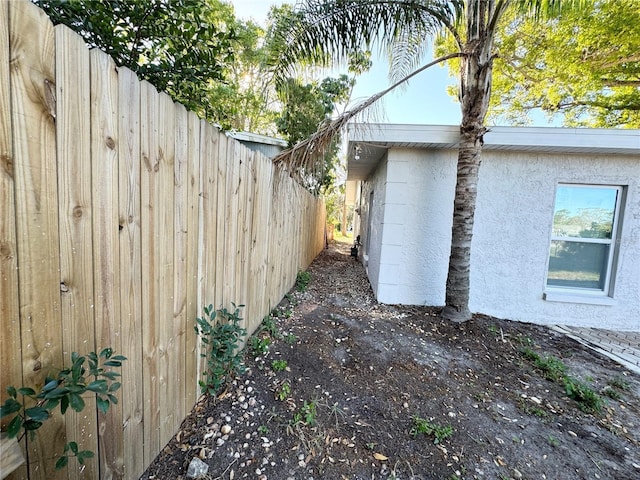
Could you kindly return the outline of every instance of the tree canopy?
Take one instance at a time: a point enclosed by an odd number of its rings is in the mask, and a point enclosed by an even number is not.
[[[233,45],[236,40],[234,11],[232,6],[219,0],[147,0],[143,2],[83,0],[34,0],[48,15],[54,24],[62,23],[79,33],[90,47],[97,47],[111,56],[118,65],[130,68],[139,78],[147,80],[159,90],[166,92],[175,100],[205,117],[211,106],[205,92],[209,82],[225,82],[224,65],[232,63],[234,56]]]
[[[596,2],[593,9],[568,11],[560,17],[542,22],[510,14],[496,35],[496,48],[499,53],[495,63],[491,117],[504,119],[511,124],[525,124],[529,122],[528,113],[538,108],[550,116],[558,115],[567,126],[640,128],[640,4],[635,0],[609,0]]]

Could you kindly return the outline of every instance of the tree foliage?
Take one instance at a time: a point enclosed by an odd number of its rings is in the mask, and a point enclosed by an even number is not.
[[[207,117],[212,108],[205,93],[210,82],[225,82],[224,65],[233,62],[233,43],[237,37],[234,30],[235,20],[232,6],[218,0],[156,0],[136,1],[114,0],[107,1],[89,0],[33,0],[36,4],[46,12],[54,24],[62,23],[79,33],[90,47],[97,47],[112,57],[117,65],[127,67],[161,91],[167,92],[171,97],[202,116]]]
[[[498,58],[495,63],[492,106],[492,116],[505,118],[511,124],[525,124],[529,121],[528,113],[537,107],[550,116],[559,115],[567,126],[615,127],[640,128],[640,6],[636,0],[609,0],[597,2],[593,10],[576,10],[568,12],[561,17],[541,22],[512,14],[497,34]]]

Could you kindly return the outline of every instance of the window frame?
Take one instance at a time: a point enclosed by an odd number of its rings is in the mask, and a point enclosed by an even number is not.
[[[581,183],[557,182],[555,189],[550,232],[549,245],[544,283],[545,292],[574,295],[583,295],[593,297],[613,297],[613,291],[619,246],[619,238],[626,195],[626,186],[621,185]],[[556,210],[558,191],[560,187],[583,188],[594,188],[611,189],[617,191],[613,217],[611,239],[559,236],[553,234],[553,227]],[[604,245],[609,245],[609,250],[606,262],[605,278],[603,288],[592,288],[549,285],[549,270],[551,258],[551,253],[554,241],[558,241],[578,243],[588,243]]]

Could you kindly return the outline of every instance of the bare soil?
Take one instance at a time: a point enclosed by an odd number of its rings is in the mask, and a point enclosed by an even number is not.
[[[478,315],[462,325],[441,320],[438,309],[376,303],[362,265],[349,255],[349,245],[333,244],[310,265],[311,281],[305,293],[292,290],[271,315],[275,325],[256,334],[264,343],[270,341],[267,352],[257,352],[248,345],[244,356],[248,370],[216,398],[203,396],[172,439],[141,478],[146,479],[183,479],[192,458],[199,457],[210,466],[205,479],[306,479],[640,479],[640,376],[550,328]],[[599,412],[582,411],[583,403],[569,398],[562,380],[553,381],[530,359],[532,351],[553,365],[566,365],[566,375],[579,380],[606,402]]]

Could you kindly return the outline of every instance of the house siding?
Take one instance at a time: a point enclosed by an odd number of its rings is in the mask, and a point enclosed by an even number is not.
[[[387,173],[387,162],[385,158],[379,165],[368,181],[362,184],[361,197],[361,210],[360,229],[361,241],[363,246],[361,258],[365,265],[371,286],[378,300],[382,292],[382,298],[387,298],[386,293],[380,291],[379,284],[383,233],[384,225],[383,221],[385,200],[385,188]],[[369,200],[373,191],[373,205],[370,205]]]
[[[477,205],[472,245],[470,307],[473,312],[541,324],[561,324],[628,330],[640,329],[640,187],[640,163],[637,156],[538,153],[495,151],[484,151],[479,177]],[[450,245],[453,201],[455,190],[456,151],[401,148],[390,148],[385,160],[363,186],[361,201],[364,212],[371,189],[375,190],[371,245],[368,255],[368,274],[378,300],[384,303],[393,303],[440,306],[444,304]],[[546,272],[556,187],[558,182],[621,185],[626,187],[625,211],[623,215],[613,299],[608,305],[548,301],[544,299]],[[360,231],[365,232],[366,225],[364,217]]]
[[[610,156],[508,153],[491,152],[485,155],[479,176],[477,205],[472,246],[470,307],[472,311],[510,319],[549,324],[554,323],[616,329],[640,329],[640,215],[640,186],[637,180],[640,176],[640,163],[636,156]],[[626,186],[626,198],[619,244],[618,264],[614,274],[615,284],[611,304],[580,303],[587,299],[577,297],[575,302],[557,302],[544,300],[545,282],[556,187],[558,183],[617,185]]]

